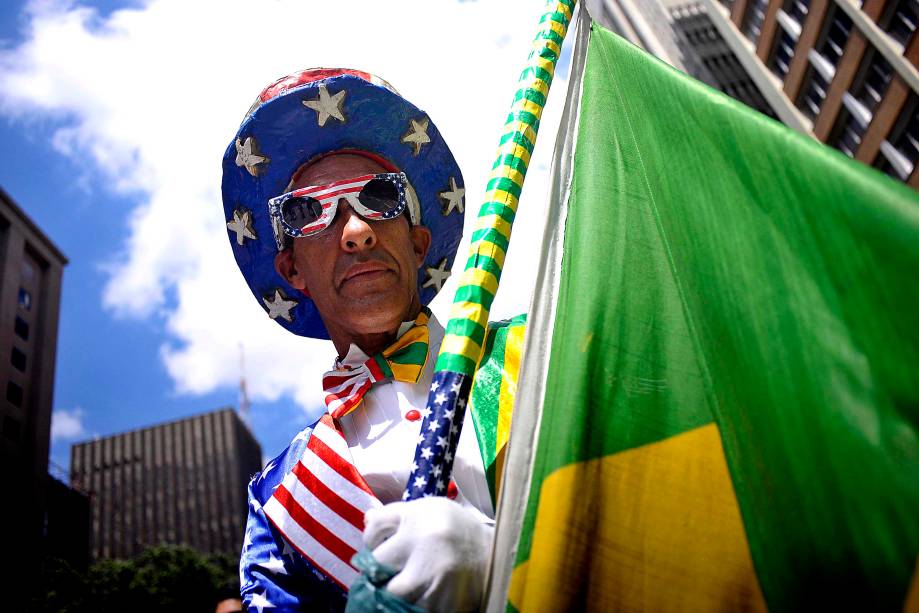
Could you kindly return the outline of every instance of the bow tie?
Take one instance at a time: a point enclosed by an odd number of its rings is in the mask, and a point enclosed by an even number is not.
[[[333,418],[338,419],[348,414],[360,404],[364,395],[376,382],[389,379],[405,382],[415,383],[419,380],[427,358],[429,341],[428,322],[430,310],[423,306],[412,327],[403,334],[391,345],[378,354],[368,359],[362,364],[356,367],[341,364],[336,360],[336,368],[323,375],[323,387],[326,393],[325,401],[329,412]]]

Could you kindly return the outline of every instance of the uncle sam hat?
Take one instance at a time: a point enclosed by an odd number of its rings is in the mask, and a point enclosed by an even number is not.
[[[306,163],[336,152],[350,152],[366,155],[406,174],[411,188],[406,190],[410,220],[431,230],[432,244],[417,276],[421,303],[427,305],[441,288],[449,274],[462,235],[464,211],[464,184],[460,169],[440,133],[427,114],[400,96],[388,83],[368,73],[354,70],[317,68],[301,71],[283,78],[266,87],[251,106],[223,158],[222,196],[228,237],[237,263],[256,299],[270,318],[297,335],[325,339],[329,336],[312,299],[289,285],[275,270],[274,261],[279,248],[268,209],[268,200],[286,192],[293,174]]]

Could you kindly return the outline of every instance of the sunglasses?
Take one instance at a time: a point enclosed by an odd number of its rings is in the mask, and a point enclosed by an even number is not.
[[[296,238],[313,235],[323,231],[333,223],[340,200],[344,199],[355,212],[367,220],[382,220],[395,218],[406,210],[406,191],[407,179],[405,173],[391,173],[369,174],[324,185],[303,187],[270,199],[268,203],[279,250],[284,248],[284,235]]]

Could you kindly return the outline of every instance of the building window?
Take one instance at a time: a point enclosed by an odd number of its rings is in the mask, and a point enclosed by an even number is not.
[[[887,89],[893,75],[893,69],[880,53],[875,50],[865,68],[863,73],[857,76],[852,92],[853,96],[873,114]]]
[[[756,45],[760,37],[768,4],[768,0],[753,0],[746,12],[742,28],[744,35]]]
[[[32,298],[31,293],[24,288],[20,286],[18,294],[18,303],[19,307],[26,311],[31,310],[32,302]]]
[[[919,15],[919,0],[900,0],[896,2],[890,2],[889,7],[879,24],[892,38],[905,47],[909,44],[915,32]]]
[[[855,154],[893,75],[893,69],[877,50],[872,50],[863,61],[855,78],[851,90],[843,95],[843,103],[844,109],[837,120],[837,124],[828,142],[851,157]]]
[[[6,393],[6,397],[9,402],[18,407],[22,407],[23,397],[23,388],[13,381],[8,381]]]
[[[829,139],[828,143],[841,151],[853,159],[861,143],[861,139],[870,121],[870,113],[847,92],[843,96],[843,103],[844,107],[837,121],[834,136]]]
[[[25,353],[16,347],[13,346],[11,356],[11,363],[15,368],[21,372],[25,371],[27,362],[27,358]]]
[[[769,64],[770,69],[782,79],[787,75],[794,53],[797,42],[797,38],[790,33],[784,28],[779,28],[777,38],[771,60]]]
[[[784,10],[788,16],[798,24],[803,26],[809,11],[810,0],[787,0],[785,3]]]
[[[875,163],[876,167],[891,176],[902,181],[908,180],[919,158],[919,105],[914,93],[891,132],[889,136],[880,146],[880,153]]]
[[[35,268],[32,264],[28,259],[23,259],[21,263],[21,276],[24,281],[31,283],[35,278]]]
[[[826,74],[820,68],[822,61],[813,49],[809,53],[810,65],[806,73],[797,106],[810,120],[815,120],[827,95],[830,79],[827,79]]]
[[[15,334],[24,340],[28,340],[29,336],[29,326],[27,322],[17,315],[15,319],[14,328]]]
[[[842,56],[847,42],[851,34],[853,23],[850,17],[840,8],[834,6],[830,17],[827,21],[826,29],[815,47],[818,53],[836,69]]]

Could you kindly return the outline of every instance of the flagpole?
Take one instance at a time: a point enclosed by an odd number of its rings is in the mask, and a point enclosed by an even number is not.
[[[535,146],[540,119],[549,91],[576,0],[549,0],[543,14],[525,67],[519,76],[518,85],[499,145],[497,156],[487,183],[485,200],[480,208],[472,234],[469,256],[455,296],[426,406],[412,471],[403,496],[407,500],[446,493],[476,365],[481,355],[491,306],[497,290],[528,165]]]

